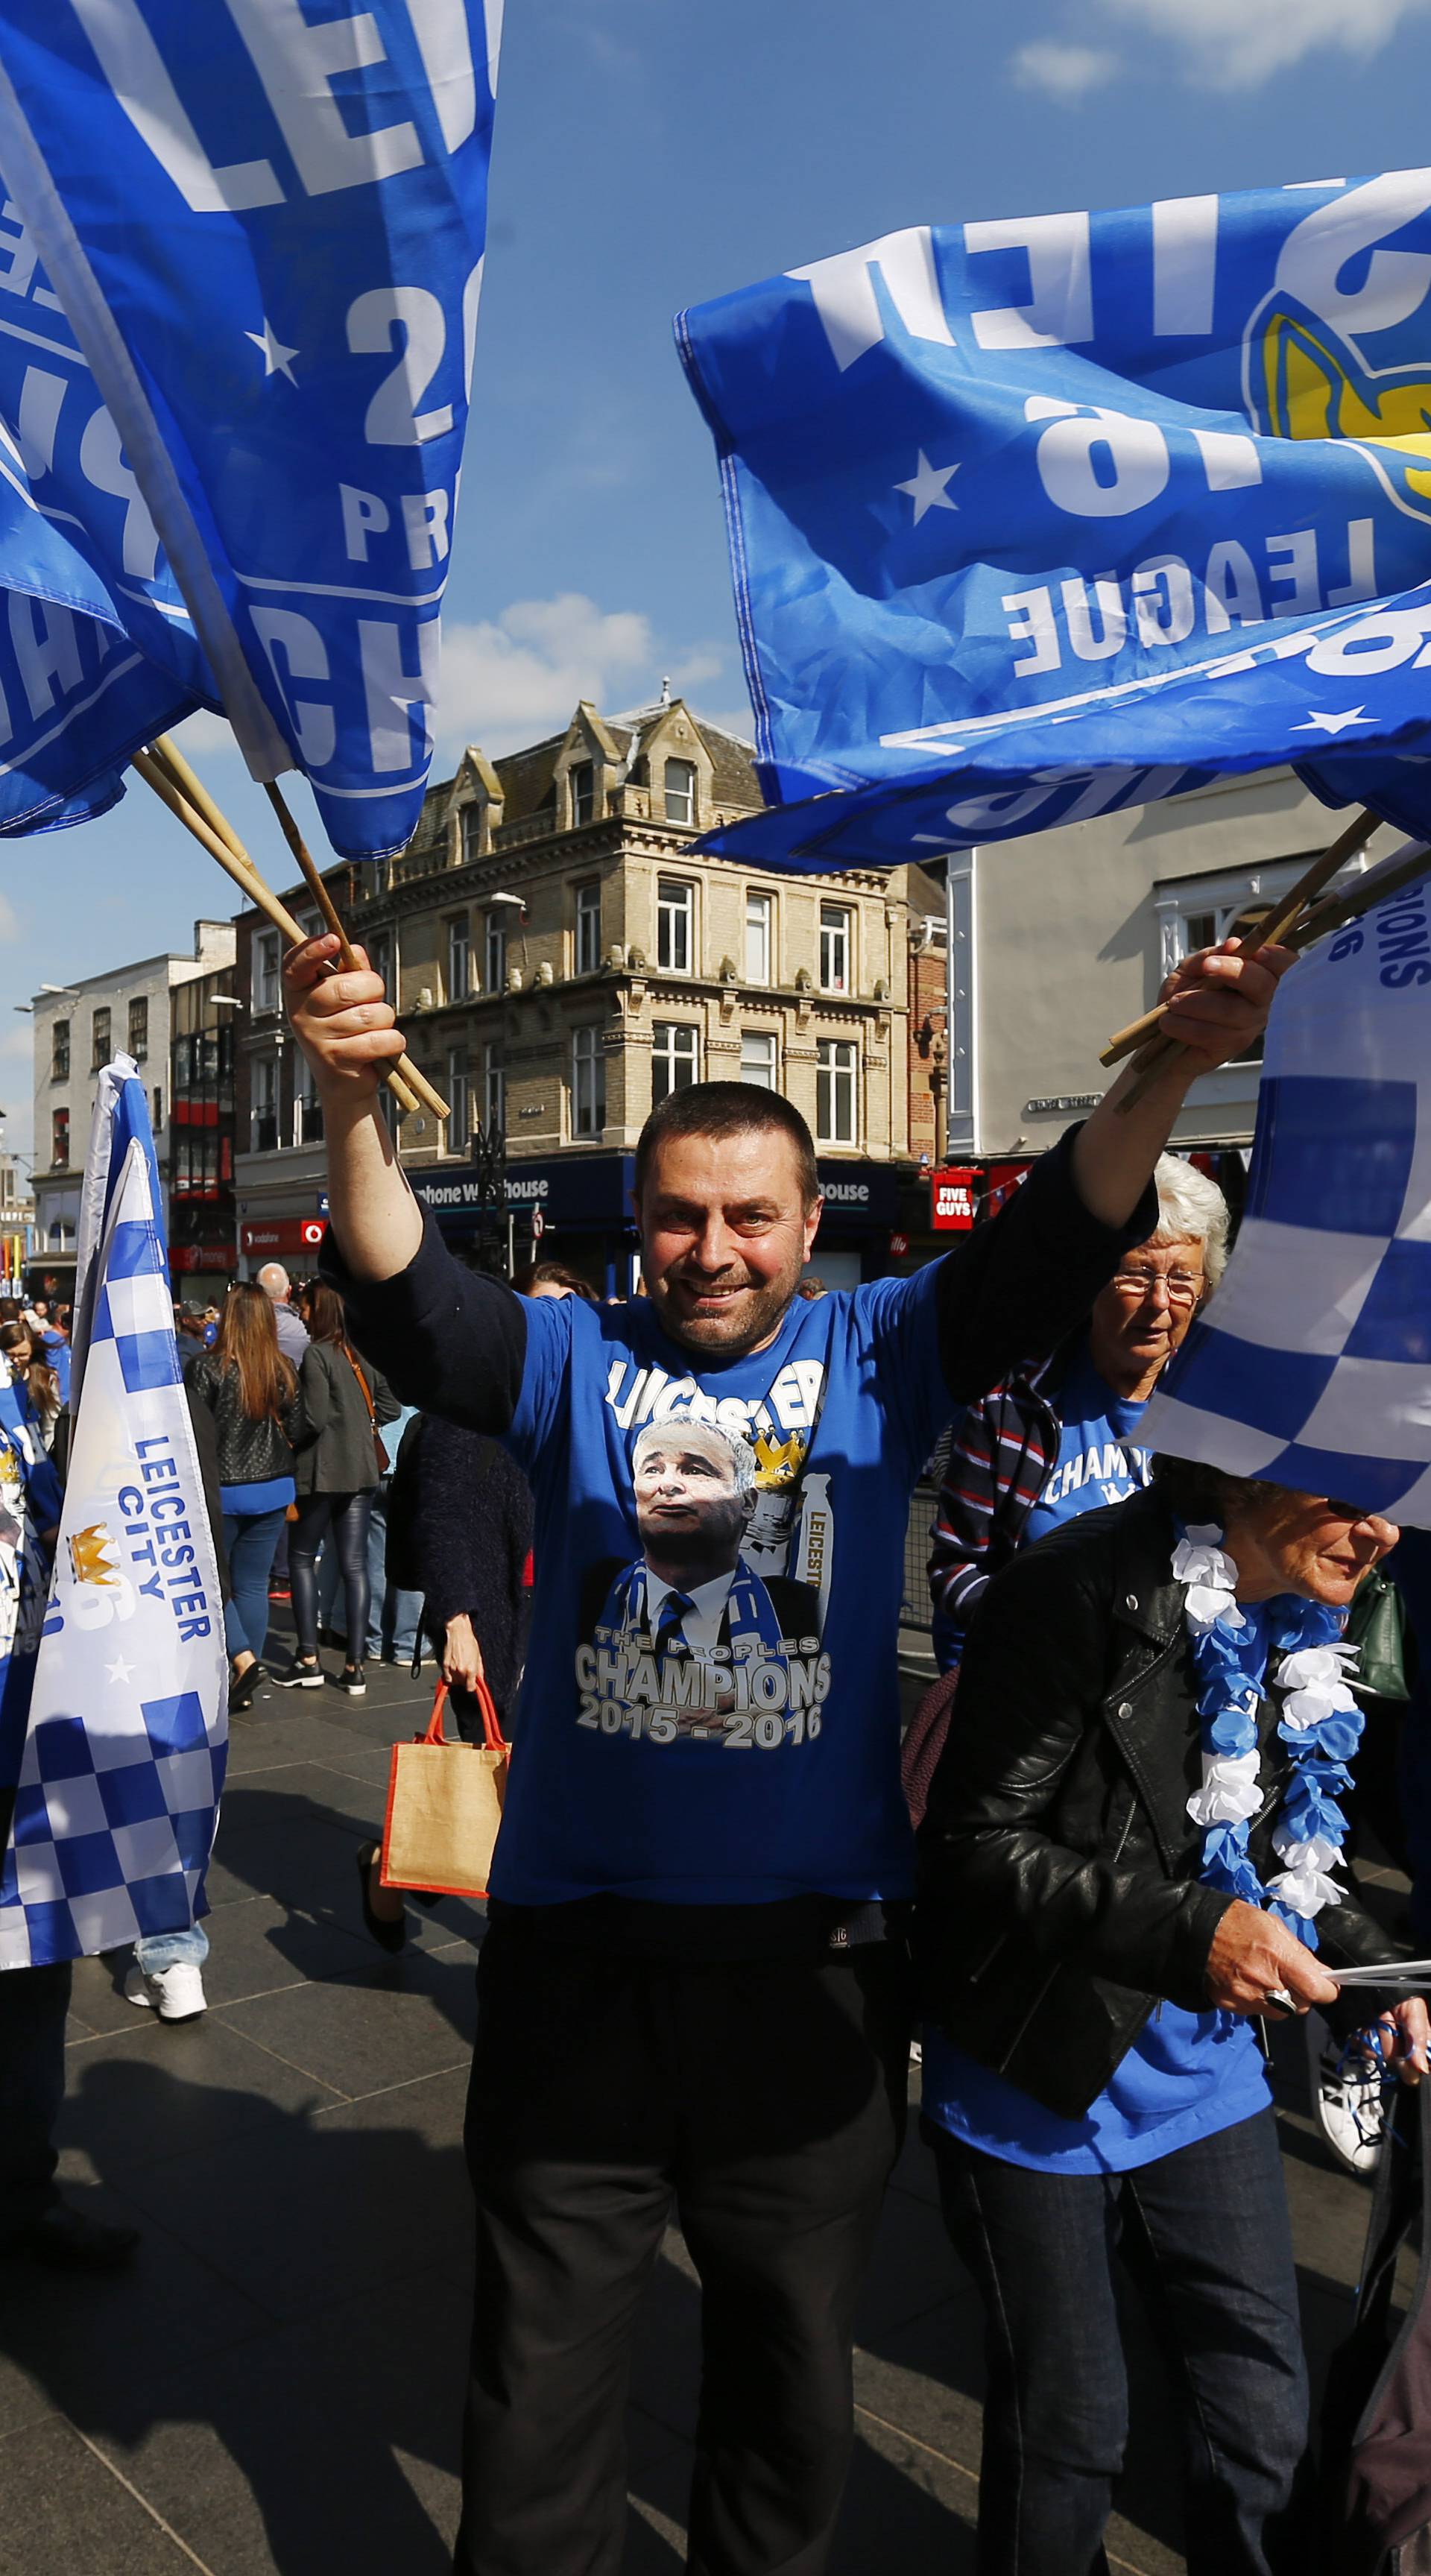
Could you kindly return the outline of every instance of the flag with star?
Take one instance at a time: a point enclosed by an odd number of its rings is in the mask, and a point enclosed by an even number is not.
[[[180,0],[0,0],[0,479],[22,462],[39,509],[67,528],[144,651],[203,703],[227,714],[255,778],[305,771],[334,849],[356,859],[401,849],[417,823],[431,758],[440,621],[474,360],[501,0],[374,0],[315,13],[298,0],[237,0],[221,11]]]
[[[740,629],[768,810],[710,836],[709,848],[802,872],[893,863],[1086,818],[1283,762],[1330,804],[1362,801],[1422,839],[1431,827],[1431,170],[1097,211],[911,228],[806,265],[677,317],[677,346],[718,448]]]
[[[108,1950],[145,1935],[187,1929],[205,1908],[204,1881],[216,1827],[227,1751],[226,1649],[219,1569],[176,1341],[145,1088],[131,1059],[120,1057],[101,1074],[86,1165],[76,1288],[72,1431],[62,1509],[56,1484],[48,1534],[55,1550],[47,1590],[33,1560],[41,1539],[34,1508],[16,1521],[0,1453],[0,1631],[14,1592],[10,1668],[24,1668],[29,1714],[0,1692],[0,1807],[12,1808],[0,1879],[0,1969],[38,1965]]]

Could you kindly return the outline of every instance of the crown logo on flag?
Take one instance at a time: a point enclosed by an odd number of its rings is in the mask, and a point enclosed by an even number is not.
[[[117,1542],[102,1522],[73,1532],[67,1540],[73,1577],[77,1583],[114,1585],[117,1581],[122,1560]]]
[[[753,1444],[757,1472],[756,1481],[761,1488],[768,1489],[793,1482],[798,1474],[804,1458],[804,1445],[797,1434],[784,1442],[777,1442],[764,1432],[757,1434]]]

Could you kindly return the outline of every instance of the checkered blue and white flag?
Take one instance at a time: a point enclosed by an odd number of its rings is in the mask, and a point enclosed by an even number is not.
[[[1431,885],[1422,881],[1311,951],[1280,987],[1269,1027],[1246,1215],[1225,1277],[1150,1401],[1139,1436],[1151,1448],[1353,1503],[1417,1527],[1431,1527],[1431,956]]]
[[[226,1662],[218,1569],[179,1362],[145,1096],[134,1066],[122,1057],[102,1075],[90,1142],[76,1296],[75,1417],[66,1490],[10,1840],[0,1878],[0,1969],[101,1952],[147,1934],[186,1929],[204,1908],[203,1883],[217,1820],[227,1747]]]

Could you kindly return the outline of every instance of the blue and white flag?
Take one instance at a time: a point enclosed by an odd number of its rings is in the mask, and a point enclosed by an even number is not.
[[[204,1909],[203,1889],[227,1758],[226,1663],[219,1575],[178,1355],[144,1088],[131,1061],[122,1057],[102,1075],[87,1160],[75,1307],[74,1420],[66,1488],[8,1848],[0,1878],[0,1969],[93,1954],[145,1935],[187,1928]]]
[[[500,0],[346,0],[316,16],[298,0],[47,0],[0,0],[0,164],[9,193],[13,303],[0,284],[0,405],[43,506],[67,515],[144,651],[165,660],[153,627],[169,620],[169,669],[191,681],[194,633],[202,647],[203,699],[227,712],[255,776],[305,769],[334,847],[355,858],[402,848],[417,820],[432,752],[428,714],[437,691],[440,602],[449,558],[480,295]]]
[[[0,587],[0,838],[68,827],[108,811],[125,792],[121,772],[135,750],[192,713],[197,701],[142,653],[115,620],[100,621],[42,596]]]
[[[1431,1526],[1431,886],[1423,881],[1313,948],[1280,985],[1268,1030],[1246,1214],[1224,1278],[1149,1402],[1139,1436],[1147,1446],[1304,1491],[1335,1496],[1421,1528]]]
[[[1216,776],[1289,761],[1329,803],[1360,799],[1419,834],[1431,806],[1431,170],[1102,211],[914,228],[816,262],[678,317],[677,342],[719,449],[740,626],[764,785],[777,810],[712,837],[710,847],[799,869],[887,863],[1039,829],[1188,789]]]

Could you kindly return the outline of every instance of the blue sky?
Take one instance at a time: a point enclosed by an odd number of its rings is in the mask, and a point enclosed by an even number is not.
[[[711,447],[673,353],[671,315],[691,303],[906,224],[1104,204],[1417,165],[1431,156],[1422,103],[1431,95],[1431,0],[1030,0],[1011,10],[934,0],[507,0],[474,410],[448,597],[440,766],[466,738],[498,752],[557,728],[582,694],[614,711],[655,694],[665,672],[705,711],[747,724]],[[58,983],[171,946],[187,950],[195,915],[230,911],[227,884],[137,783],[117,814],[79,831],[12,847],[0,885],[0,1092],[13,1144],[29,1141],[29,1021],[12,1010],[44,978]],[[199,718],[189,748],[275,884],[287,879],[270,816],[211,720]]]

